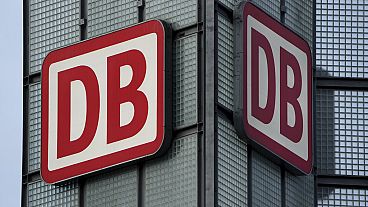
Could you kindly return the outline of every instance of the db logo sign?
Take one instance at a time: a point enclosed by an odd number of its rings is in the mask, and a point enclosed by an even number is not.
[[[149,21],[144,23],[51,52],[44,61],[42,68],[42,120],[41,173],[44,180],[48,183],[53,183],[112,166],[152,155],[164,150],[168,146],[171,130],[171,83],[168,78],[170,77],[170,63],[165,55],[171,47],[169,33],[165,31],[165,25],[159,21]]]
[[[235,119],[237,130],[242,136],[247,135],[256,145],[264,148],[282,160],[293,170],[297,170],[309,175],[312,169],[312,65],[311,53],[307,42],[272,18],[250,3],[245,3],[235,20],[237,29],[236,38],[236,58],[235,62],[237,66],[236,79],[237,94]]]

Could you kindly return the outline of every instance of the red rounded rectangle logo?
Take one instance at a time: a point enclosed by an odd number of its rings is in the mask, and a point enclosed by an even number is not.
[[[236,21],[236,65],[236,110],[234,118],[237,130],[242,137],[246,136],[259,146],[265,149],[291,166],[292,170],[296,170],[308,175],[312,169],[312,93],[313,89],[312,82],[312,62],[311,53],[308,43],[299,36],[252,4],[246,2],[237,14]]]
[[[43,63],[42,70],[42,108],[41,159],[41,175],[45,182],[54,183],[130,161],[156,154],[166,149],[171,137],[171,95],[168,89],[171,85],[169,56],[165,55],[170,49],[170,32],[162,21],[152,20],[102,36],[56,50],[48,54]]]

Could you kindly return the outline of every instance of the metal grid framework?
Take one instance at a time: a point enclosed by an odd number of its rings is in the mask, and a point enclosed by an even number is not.
[[[367,2],[363,0],[346,1],[342,0],[329,1],[325,0],[316,0],[316,53],[317,75],[320,76],[367,78],[368,76],[368,38],[366,34],[368,31],[368,13]]]

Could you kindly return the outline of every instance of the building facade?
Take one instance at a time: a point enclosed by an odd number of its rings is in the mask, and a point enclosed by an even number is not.
[[[24,125],[22,207],[43,206],[218,206],[295,206],[299,207],[322,206],[368,206],[368,182],[364,179],[368,174],[367,110],[365,106],[368,101],[366,78],[368,48],[367,39],[364,34],[368,32],[368,3],[363,0],[348,1],[316,0],[251,0],[254,4],[297,33],[308,42],[313,52],[314,64],[314,172],[308,176],[295,176],[283,167],[274,163],[247,144],[245,137],[238,137],[234,128],[233,112],[234,106],[234,37],[233,14],[238,1],[233,0],[57,0],[24,0]],[[160,19],[171,23],[173,30],[172,54],[173,90],[173,134],[171,147],[166,154],[158,158],[133,162],[54,185],[44,184],[40,175],[41,89],[41,64],[47,53],[55,49],[133,25],[149,19]]]

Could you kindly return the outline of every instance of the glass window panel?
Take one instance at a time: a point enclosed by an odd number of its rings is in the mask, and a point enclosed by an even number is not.
[[[68,45],[79,41],[79,4],[79,0],[58,1],[38,0],[30,0],[29,5],[29,73],[36,73],[40,71],[43,60],[47,53],[54,49]]]
[[[136,167],[131,168],[125,167],[115,171],[94,176],[89,178],[85,181],[84,194],[84,203],[86,207],[101,207],[99,206],[110,207],[117,206],[134,207],[138,205],[138,171]]]
[[[41,137],[41,84],[39,83],[29,85],[29,112],[28,118],[29,120],[28,126],[29,130],[28,147],[28,171],[30,172],[35,171],[40,169],[40,165]]]
[[[234,80],[233,54],[233,26],[230,21],[221,15],[219,15],[218,18],[218,102],[228,108],[232,110],[233,108],[233,102]]]
[[[286,171],[285,176],[285,184],[286,190],[285,188],[286,197],[285,201],[286,203],[286,207],[310,207],[314,206],[314,175],[312,174],[308,176],[296,176]]]
[[[247,146],[245,142],[237,137],[234,127],[229,123],[220,117],[218,119],[218,205],[223,207],[226,206],[241,207],[247,205]]]
[[[173,84],[174,98],[174,127],[181,127],[197,123],[197,50],[197,35],[191,35],[181,38],[174,40],[174,57],[173,61],[174,67],[173,75],[174,80]]]
[[[316,122],[317,150],[316,152],[318,156],[317,163],[319,174],[336,175],[368,176],[368,121],[368,92],[364,91],[334,90],[332,89],[319,89],[316,94]]]
[[[347,188],[329,187],[319,187],[317,192],[318,196],[318,207],[345,207],[349,206],[360,207],[364,207],[368,206],[368,190],[366,189],[351,189]]]
[[[260,206],[277,207],[281,206],[281,174],[280,167],[276,165],[267,159],[257,152],[253,151],[252,154],[252,191],[253,199],[252,197],[253,206]]]
[[[126,27],[134,24],[138,23],[138,9],[136,0],[88,0],[88,30],[88,37],[93,37]]]
[[[251,1],[263,10],[269,14],[274,18],[278,20],[280,20],[280,0],[271,0],[273,1],[265,0],[253,0]]]
[[[312,51],[313,40],[312,42],[313,36],[313,0],[302,0],[304,1],[296,0],[286,0],[285,3],[286,9],[287,7],[287,11],[285,14],[285,24],[290,27],[297,33],[303,37],[309,44],[311,48],[311,52]]]
[[[30,207],[75,207],[79,206],[79,189],[77,183],[69,183],[61,185],[51,185],[47,184],[42,181],[36,181],[28,184],[28,190],[27,188],[28,193],[27,206]]]
[[[198,161],[197,134],[184,137],[174,140],[169,152],[164,155],[164,157],[147,162],[144,168],[144,191],[143,195],[144,206],[149,207],[165,207],[180,206],[184,207],[189,206],[197,206],[198,189],[197,191],[198,181],[197,177],[198,173]]]
[[[324,27],[316,27],[316,44],[317,75],[325,77],[351,77],[368,78],[368,56],[361,52],[368,49],[367,43],[368,37],[366,34],[368,29],[365,19],[367,15],[366,8],[362,5],[358,5],[353,1],[339,0],[328,2],[321,0],[317,0],[317,18],[322,21],[317,21],[317,25],[321,25]],[[341,54],[337,60],[334,56],[336,54]],[[326,38],[320,39],[320,37],[328,37]],[[329,44],[319,44],[321,43],[331,43]],[[326,55],[328,56],[320,56],[320,54]]]
[[[172,23],[173,29],[178,29],[182,28],[186,26],[192,25],[197,23],[197,15],[198,11],[197,0],[146,0],[146,19],[160,19],[168,21],[170,23]]]

